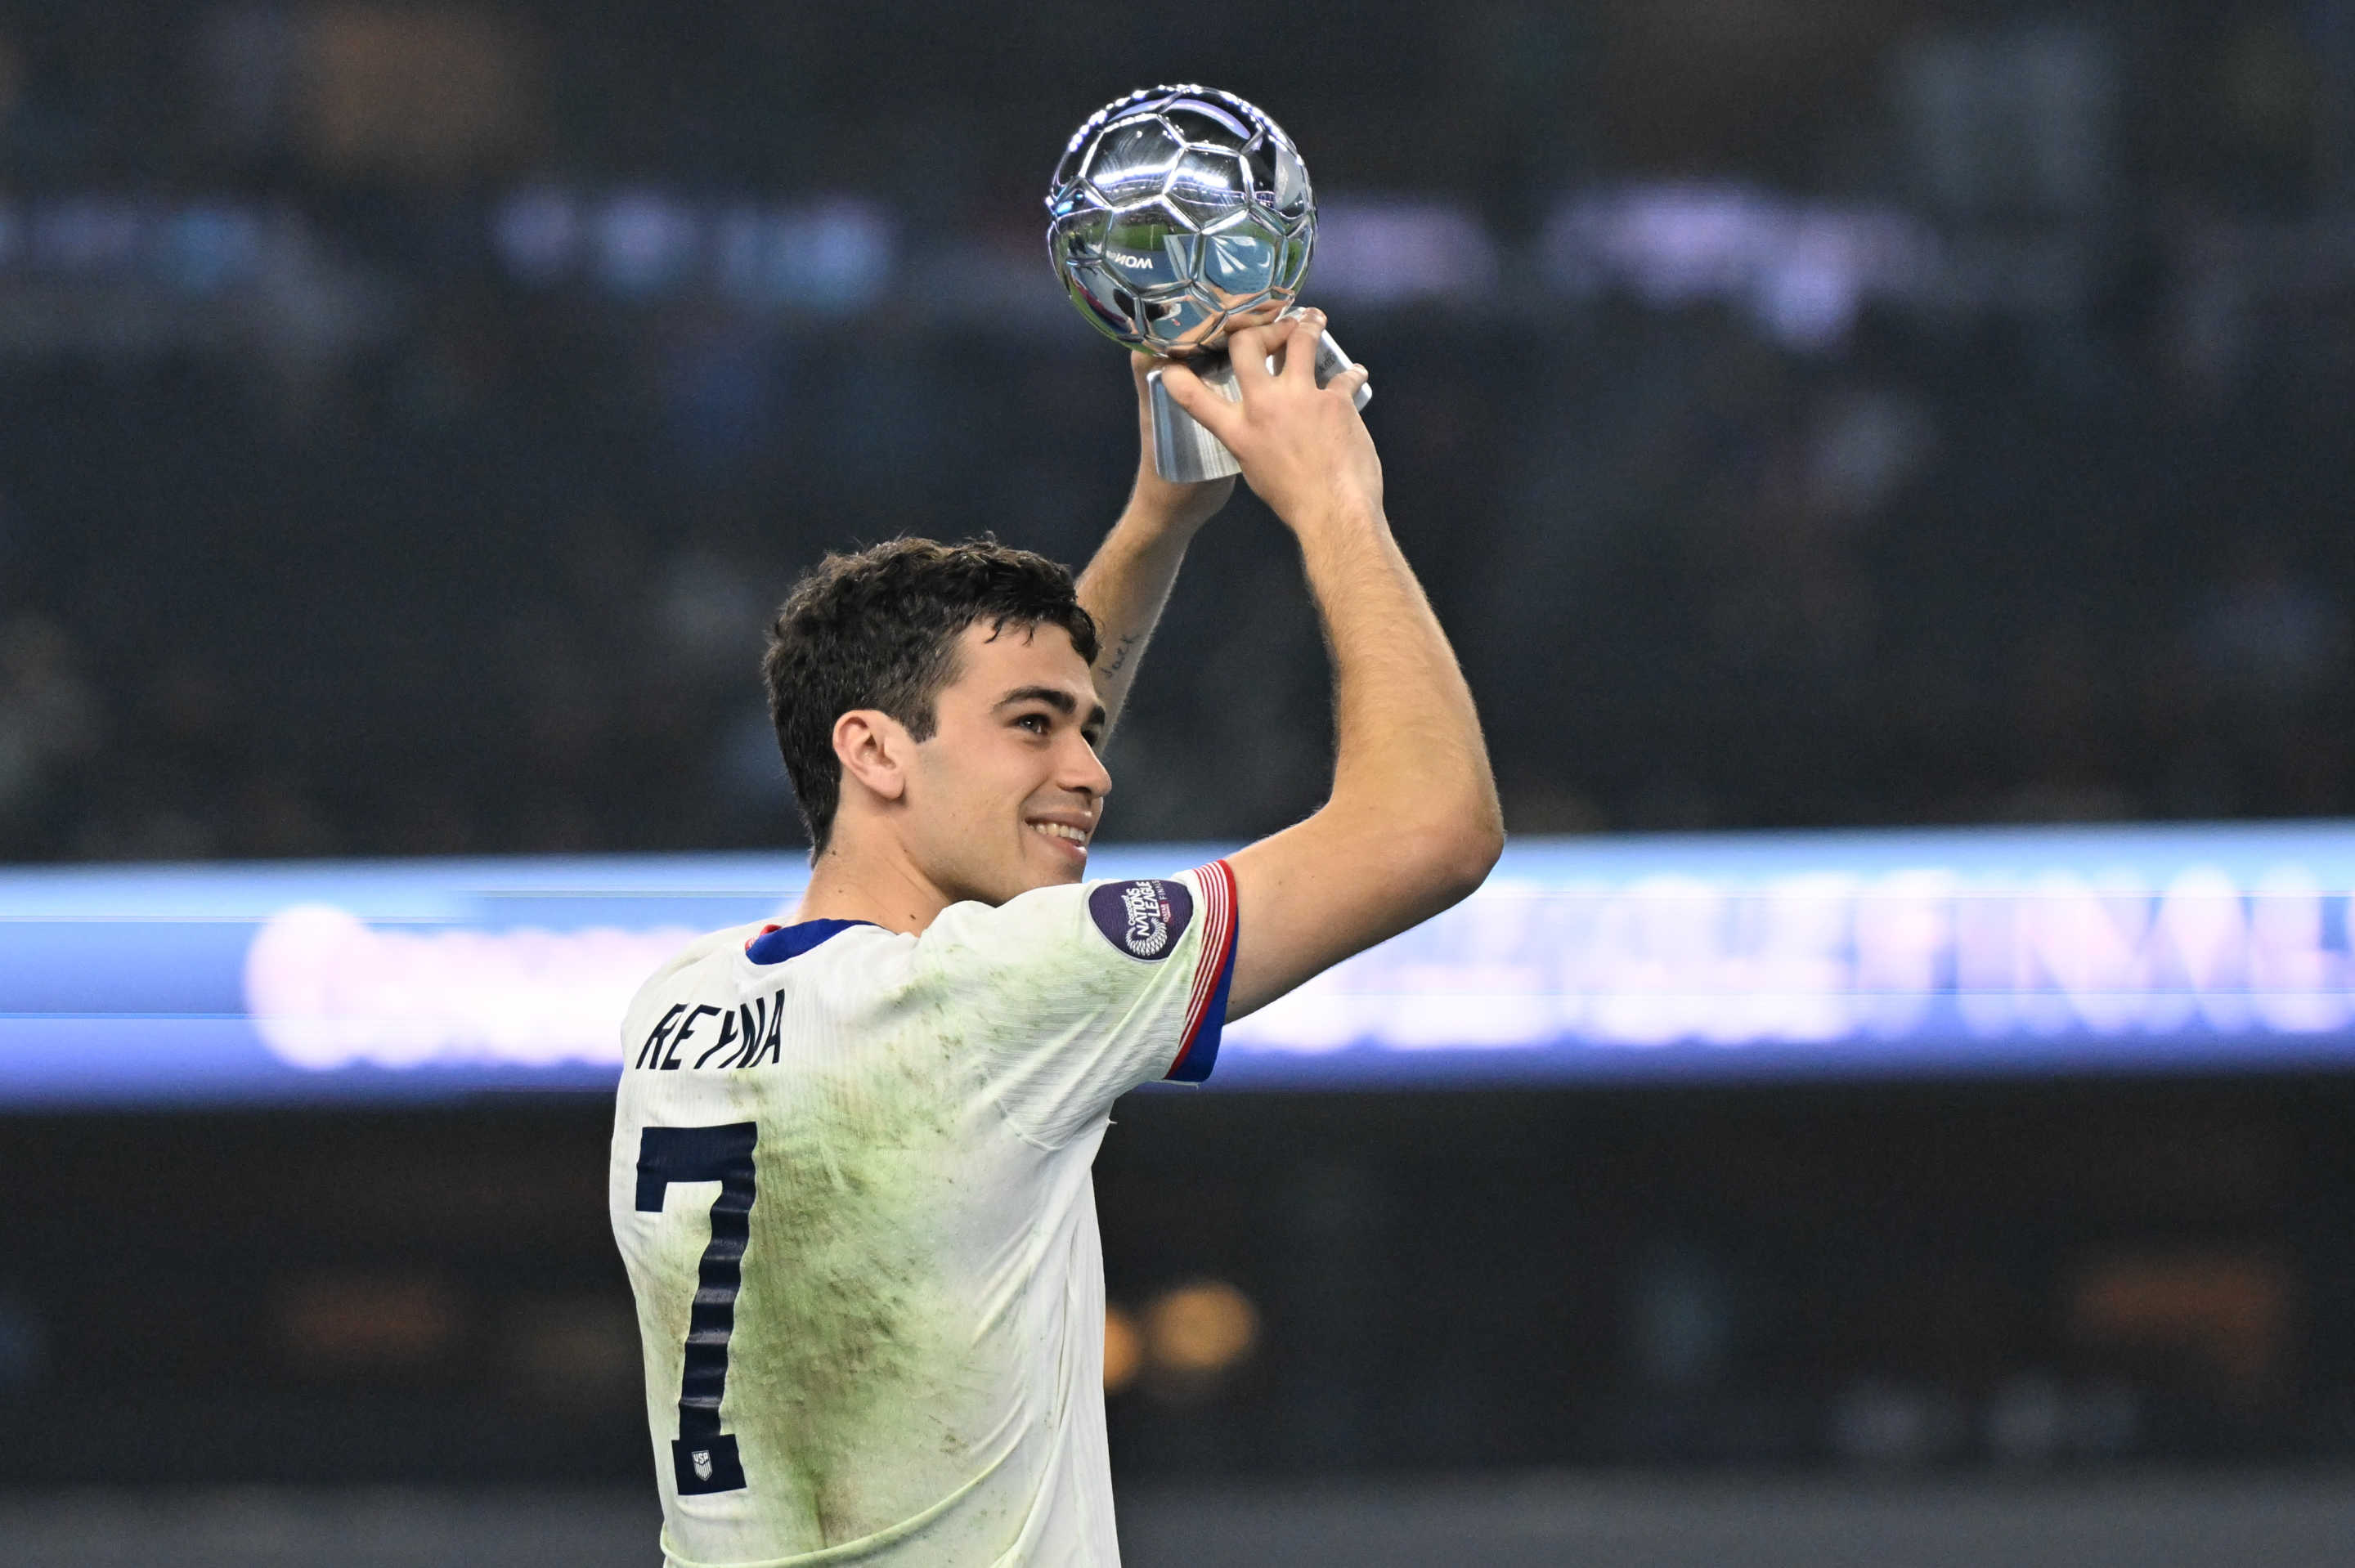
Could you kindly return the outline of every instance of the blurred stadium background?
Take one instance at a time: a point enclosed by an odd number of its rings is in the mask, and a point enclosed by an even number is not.
[[[1133,1563],[2317,1563],[2355,1558],[2355,1006],[2348,918],[2355,861],[2355,0],[1965,5],[1813,0],[1018,6],[0,2],[0,1562],[645,1563],[656,1523],[625,1286],[605,1231],[596,987],[551,951],[630,962],[666,931],[773,908],[802,873],[752,665],[761,614],[820,549],[907,531],[997,535],[1077,562],[1118,509],[1134,453],[1125,369],[1057,294],[1038,198],[1069,129],[1130,86],[1197,79],[1262,101],[1305,149],[1324,217],[1308,291],[1374,374],[1392,512],[1482,699],[1517,843],[1491,894],[1238,1040],[1219,1089],[1127,1104],[1098,1171],[1110,1277],[1114,1447]],[[1142,863],[1256,836],[1313,806],[1326,774],[1325,667],[1284,537],[1245,499],[1200,541],[1114,752],[1111,829]],[[417,1015],[387,1035],[272,1019],[333,1010],[301,977],[400,973]]]

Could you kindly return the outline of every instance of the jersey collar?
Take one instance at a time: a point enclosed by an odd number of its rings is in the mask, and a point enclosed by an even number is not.
[[[782,963],[809,951],[848,928],[875,924],[869,921],[820,918],[790,925],[768,925],[744,946],[747,954],[755,963],[769,964]]]

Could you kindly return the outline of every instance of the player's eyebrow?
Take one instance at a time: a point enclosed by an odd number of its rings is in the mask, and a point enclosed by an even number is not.
[[[996,706],[1001,708],[1029,701],[1042,702],[1068,717],[1078,711],[1078,701],[1067,690],[1043,685],[1018,687],[1007,694]],[[1093,705],[1083,726],[1086,730],[1101,731],[1108,718],[1104,707],[1100,704]]]

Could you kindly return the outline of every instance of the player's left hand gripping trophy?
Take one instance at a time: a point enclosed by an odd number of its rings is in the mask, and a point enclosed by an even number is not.
[[[1048,197],[1050,257],[1075,305],[1100,330],[1130,348],[1187,363],[1206,384],[1232,401],[1240,397],[1223,346],[1230,331],[1273,321],[1295,306],[1313,245],[1316,216],[1305,169],[1288,136],[1260,110],[1232,94],[1195,86],[1167,86],[1128,94],[1091,116],[1071,139]],[[1233,455],[1166,394],[1157,369],[1149,374],[1156,470],[1163,479],[1195,482],[1239,473]],[[1329,333],[1317,344],[1316,376],[1320,387],[1351,364]],[[1371,390],[1361,386],[1354,400],[1363,408]]]

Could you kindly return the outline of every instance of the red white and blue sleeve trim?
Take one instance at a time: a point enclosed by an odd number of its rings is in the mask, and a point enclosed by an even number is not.
[[[1201,945],[1186,1013],[1181,1046],[1164,1080],[1198,1083],[1209,1078],[1215,1065],[1225,1017],[1236,948],[1237,927],[1235,882],[1226,861],[1218,859],[1195,873],[1201,897]]]

